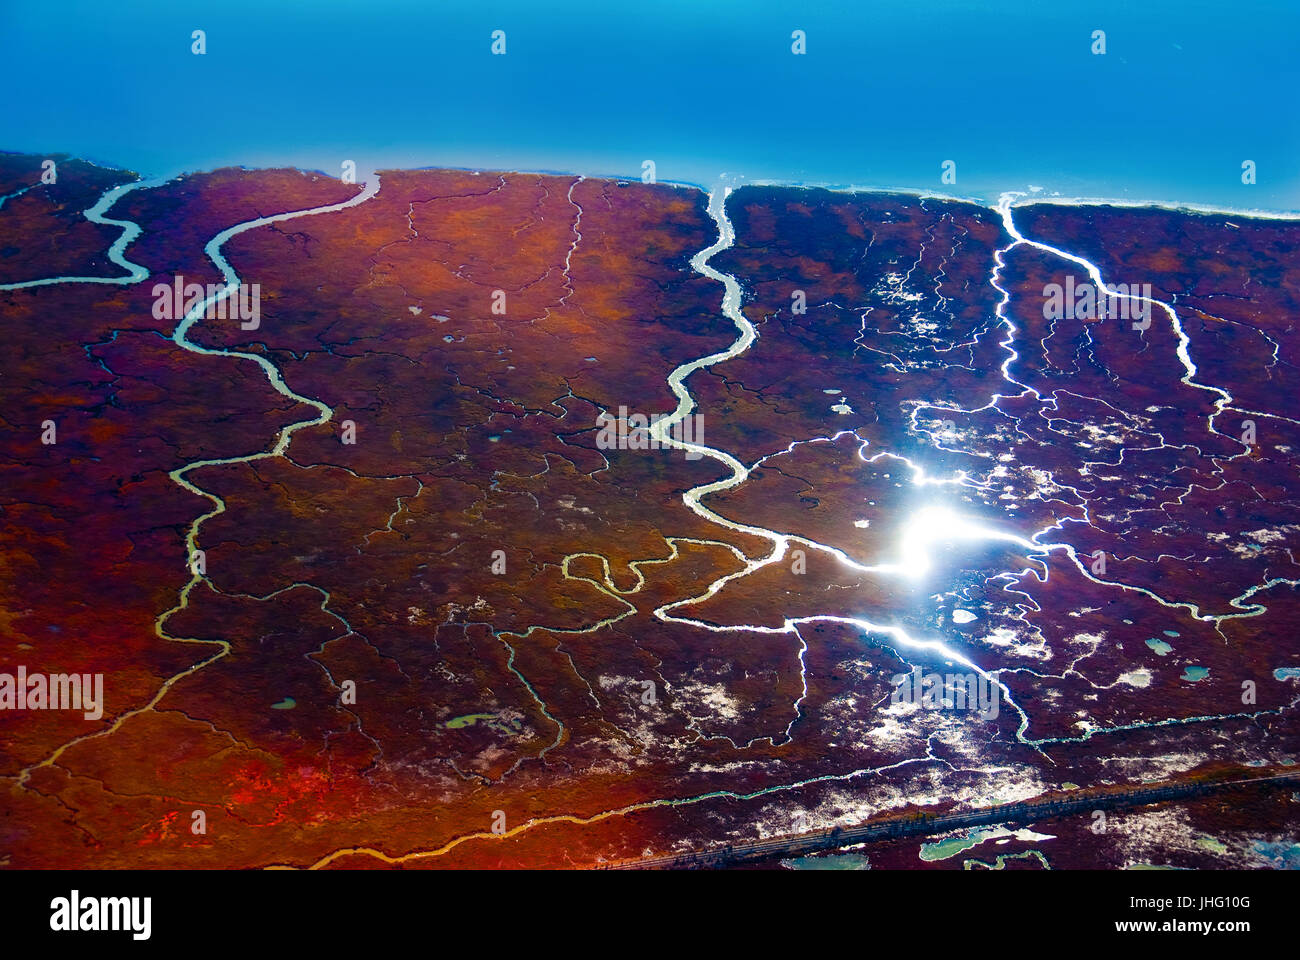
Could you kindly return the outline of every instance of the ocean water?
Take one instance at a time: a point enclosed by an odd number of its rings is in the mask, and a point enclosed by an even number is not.
[[[1300,79],[1300,4],[1293,0],[1038,2],[983,0],[861,0],[839,3],[708,0],[513,2],[229,2],[177,4],[171,0],[113,3],[73,1],[53,6],[36,3],[0,3],[0,77],[6,90],[0,149],[71,153],[155,176],[226,165],[296,165],[338,174],[345,159],[359,167],[466,166],[640,177],[644,160],[654,160],[658,179],[711,184],[724,172],[757,180],[916,189],[987,199],[1038,185],[1045,193],[1290,211],[1300,209],[1300,117],[1292,104]],[[207,54],[189,52],[194,29],[206,30]],[[491,55],[491,32],[506,31],[506,55]],[[791,32],[806,31],[807,54],[791,54]],[[1255,161],[1258,183],[1241,183],[1242,161]],[[943,161],[956,162],[956,184],[940,183]],[[1106,54],[1090,52],[1096,29],[1106,31]]]

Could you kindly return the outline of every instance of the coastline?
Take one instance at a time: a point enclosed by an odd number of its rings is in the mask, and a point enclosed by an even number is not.
[[[860,184],[842,184],[793,180],[750,179],[722,172],[712,185],[689,180],[657,179],[655,183],[674,188],[696,190],[707,195],[721,183],[733,190],[745,186],[815,190],[851,195],[874,194],[910,197],[973,205],[997,211],[1004,197],[1011,196],[1011,208],[1045,204],[1079,207],[1102,206],[1130,209],[1147,209],[1191,215],[1223,216],[1284,222],[1300,220],[1300,209],[1287,210],[1263,208],[1223,206],[1194,202],[1059,195],[1029,188],[1003,190],[995,197],[953,194],[927,188]],[[270,164],[228,164],[205,168],[184,169],[151,176],[128,166],[59,151],[48,152],[0,149],[0,156],[63,156],[102,168],[135,174],[137,182],[150,181],[154,186],[193,176],[233,169],[251,172],[262,170],[286,169],[328,177],[336,176],[318,168],[289,162]],[[424,164],[417,166],[380,166],[360,175],[438,170],[486,174],[568,177],[640,184],[640,176],[604,172],[587,173],[549,168],[502,168],[465,166],[453,164]],[[725,182],[735,176],[736,183]]]

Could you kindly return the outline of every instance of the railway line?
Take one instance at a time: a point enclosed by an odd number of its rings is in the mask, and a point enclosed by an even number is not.
[[[1049,800],[1003,804],[967,811],[937,815],[918,813],[882,818],[851,827],[840,827],[675,855],[647,858],[602,865],[603,869],[695,869],[723,867],[784,857],[799,856],[888,839],[935,835],[956,829],[999,824],[1026,824],[1099,810],[1122,809],[1248,789],[1300,788],[1300,771],[1251,777],[1176,783],[1168,782],[1124,789],[1100,788]]]

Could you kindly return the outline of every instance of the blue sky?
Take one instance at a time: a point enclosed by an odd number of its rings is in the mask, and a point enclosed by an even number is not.
[[[1300,73],[1292,48],[1300,29],[1300,4],[1244,0],[1230,4],[1146,2],[1041,3],[862,0],[848,3],[698,2],[390,3],[151,3],[4,4],[0,11],[0,75],[8,92],[0,149],[72,153],[158,175],[230,164],[307,166],[337,173],[344,158],[369,166],[476,166],[637,176],[645,159],[654,159],[660,179],[710,183],[724,170],[758,179],[936,190],[989,198],[1033,183],[1065,194],[1300,210],[1300,119],[1290,104]],[[1247,188],[1239,180],[1242,159],[1257,162],[1259,183]],[[207,31],[207,55],[190,54],[191,30]],[[492,30],[506,30],[507,55],[489,54]],[[808,54],[792,56],[790,33],[806,30]],[[957,185],[940,184],[940,165],[957,161]],[[1106,30],[1106,55],[1090,53],[1092,30]]]

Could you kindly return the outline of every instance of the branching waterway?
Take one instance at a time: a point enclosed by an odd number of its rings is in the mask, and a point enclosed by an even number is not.
[[[925,554],[934,535],[913,525],[898,548],[899,560],[872,565],[861,564],[841,550],[800,536],[731,520],[704,504],[707,497],[742,485],[753,470],[727,451],[674,437],[674,429],[698,408],[686,384],[692,374],[745,353],[759,336],[743,313],[740,281],[710,265],[711,259],[734,244],[735,235],[725,207],[732,188],[723,184],[709,192],[707,211],[717,227],[717,240],[691,258],[692,269],[723,286],[721,309],[739,333],[727,349],[683,363],[668,375],[667,384],[678,402],[672,414],[651,424],[650,435],[659,445],[715,460],[725,471],[722,477],[684,492],[684,504],[702,519],[732,532],[768,541],[772,548],[753,559],[728,542],[668,537],[669,555],[631,563],[636,582],[624,591],[614,584],[607,558],[594,552],[565,556],[561,570],[566,578],[584,581],[624,605],[624,612],[582,628],[565,630],[537,625],[520,632],[495,632],[509,650],[508,667],[536,701],[543,715],[558,728],[554,742],[536,755],[538,760],[563,740],[565,729],[515,665],[515,650],[506,637],[525,638],[540,630],[559,635],[596,632],[639,611],[628,599],[646,584],[641,567],[672,562],[684,542],[725,548],[744,564],[741,570],[715,579],[699,595],[659,605],[653,615],[662,621],[720,633],[784,633],[798,638],[803,692],[793,706],[795,717],[784,732],[788,741],[807,690],[802,657],[807,648],[799,627],[817,622],[849,625],[865,635],[887,637],[898,648],[931,654],[973,670],[997,687],[1022,718],[1016,738],[1041,752],[1045,744],[1085,740],[1106,732],[1280,712],[1276,711],[1160,720],[1092,730],[1077,738],[1028,738],[1029,715],[1015,702],[997,667],[982,667],[939,638],[916,637],[901,625],[830,614],[788,619],[780,626],[708,623],[685,615],[690,607],[712,597],[730,583],[785,558],[793,544],[827,553],[856,572],[900,576],[908,560]],[[281,428],[271,448],[233,457],[196,460],[169,472],[170,479],[186,491],[209,501],[211,508],[191,522],[185,537],[186,557],[197,556],[203,524],[226,511],[225,501],[191,481],[190,474],[205,467],[254,462],[284,456],[296,432],[328,422],[334,413],[325,402],[293,392],[272,360],[251,352],[201,346],[189,336],[214,305],[238,293],[241,281],[221,251],[228,240],[246,231],[293,219],[342,211],[372,199],[380,189],[379,175],[372,173],[363,190],[347,201],[254,219],[226,229],[211,239],[203,250],[221,272],[225,285],[186,313],[170,337],[179,348],[201,356],[257,363],[276,393],[314,410],[316,415]],[[500,834],[485,830],[457,836],[438,848],[393,856],[372,847],[338,848],[311,866],[319,868],[348,855],[366,855],[391,863],[437,857],[470,840],[503,839],[546,824],[588,824],[657,807],[677,807],[718,799],[751,800],[824,782],[851,780],[914,764],[948,763],[933,754],[928,739],[924,753],[886,765],[822,775],[745,792],[725,790],[635,803],[585,816],[562,814],[525,820]],[[1261,590],[1298,581],[1276,578],[1251,588],[1230,602],[1235,611],[1213,615],[1190,603],[1167,600],[1145,588],[1098,579],[1070,544],[1042,541],[1058,524],[1025,536],[965,517],[955,518],[962,539],[1010,542],[1034,557],[1062,550],[1085,577],[1103,586],[1139,592],[1167,607],[1186,609],[1195,619],[1213,622],[1263,613],[1263,604],[1245,602]],[[1084,258],[1023,237],[1012,220],[1015,195],[1005,195],[996,206],[1011,242],[995,252],[990,284],[1003,296],[996,312],[1007,356],[1001,368],[1004,379],[1021,397],[1030,392],[1046,405],[1055,402],[1013,378],[1017,329],[1005,311],[1012,297],[999,283],[1007,252],[1024,244],[1082,267],[1099,289],[1106,289],[1099,267]],[[33,769],[53,764],[72,745],[112,733],[131,717],[152,709],[176,683],[229,654],[230,642],[174,636],[166,630],[167,621],[187,607],[194,587],[209,580],[199,565],[193,564],[175,605],[155,618],[155,631],[163,640],[212,646],[211,655],[166,680],[147,703],[117,716],[109,726],[67,742],[41,761],[22,770],[17,779],[25,785]],[[58,277],[0,285],[2,291],[64,283],[133,284],[148,278],[149,270],[126,259],[125,250],[142,230],[136,223],[104,216],[125,193],[157,184],[137,182],[109,190],[85,215],[93,222],[122,228],[107,256],[127,273],[119,277]],[[1173,304],[1131,295],[1161,309],[1178,340],[1177,354],[1184,368],[1183,384],[1216,396],[1208,427],[1215,434],[1214,417],[1225,410],[1237,410],[1228,391],[1198,382],[1189,342]],[[305,586],[321,593],[321,608],[352,633],[348,620],[329,608],[330,592],[311,583],[295,583],[270,595]],[[572,561],[595,558],[603,567],[600,581],[569,572]],[[922,467],[903,458],[918,483],[965,484],[968,477],[926,478]],[[580,239],[581,207],[566,260],[565,273]],[[835,439],[838,435],[796,441],[789,446]],[[600,703],[589,682],[589,696]]]
[[[220,497],[195,485],[185,476],[195,470],[209,466],[250,462],[284,455],[295,431],[329,421],[333,410],[323,402],[297,394],[287,386],[278,368],[265,357],[241,351],[204,347],[191,341],[187,335],[215,304],[238,293],[241,281],[220,250],[232,237],[252,229],[297,218],[340,211],[357,205],[377,195],[380,184],[378,174],[372,174],[364,189],[348,201],[254,219],[223,230],[205,245],[205,254],[217,265],[226,284],[190,309],[176,327],[171,339],[184,350],[205,356],[229,358],[256,362],[274,389],[283,396],[316,409],[317,416],[282,427],[272,448],[240,456],[193,461],[168,473],[169,477],[186,491],[209,500],[214,508],[193,520],[185,537],[186,558],[195,558],[200,530],[206,521],[226,511],[226,504]],[[193,587],[207,579],[200,565],[189,560],[190,579],[181,589],[177,604],[157,616],[154,629],[160,638],[174,642],[209,645],[217,648],[211,656],[166,679],[147,703],[117,715],[110,725],[65,743],[39,762],[22,769],[17,779],[25,785],[33,770],[53,764],[71,746],[114,733],[126,720],[152,709],[176,683],[229,654],[231,647],[227,640],[205,640],[168,635],[165,629],[166,620],[187,607]],[[102,215],[125,193],[146,184],[135,183],[109,191],[85,215],[94,222],[121,226],[124,232],[109,250],[110,259],[130,272],[122,278],[60,277],[11,285],[3,289],[14,289],[59,283],[138,283],[149,277],[149,270],[124,259],[125,247],[142,232],[137,223],[109,219]],[[324,590],[323,609],[328,602],[329,593]]]

